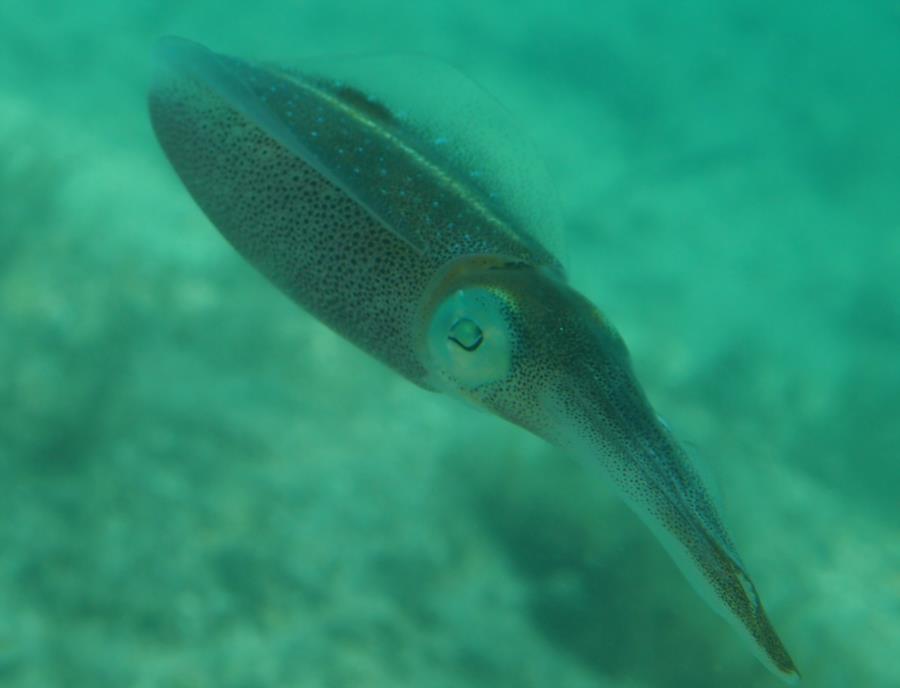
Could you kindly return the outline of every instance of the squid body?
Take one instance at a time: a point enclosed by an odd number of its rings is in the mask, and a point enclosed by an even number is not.
[[[263,64],[222,55],[183,39],[165,38],[158,44],[156,75],[148,96],[151,121],[161,146],[192,197],[234,248],[291,298],[337,332],[423,388],[456,395],[596,464],[659,538],[703,597],[746,638],[764,664],[789,683],[799,679],[798,671],[768,619],[757,592],[708,493],[685,451],[652,409],[634,375],[625,344],[606,318],[567,282],[560,260],[560,225],[550,184],[537,157],[495,100],[447,65],[422,59],[388,57],[310,61],[297,67]]]

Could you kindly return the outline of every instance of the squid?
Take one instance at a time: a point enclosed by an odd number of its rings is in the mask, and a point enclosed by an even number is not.
[[[230,244],[277,287],[330,328],[423,389],[449,394],[490,412],[597,466],[625,501],[649,526],[702,597],[741,634],[764,665],[788,683],[797,683],[800,674],[768,618],[757,591],[691,458],[650,404],[633,372],[626,344],[602,312],[568,283],[562,262],[561,223],[550,180],[535,151],[494,98],[453,68],[424,58],[382,57],[311,60],[296,66],[254,62],[216,53],[191,41],[172,37],[159,40],[148,102],[152,126],[163,151],[193,199]]]

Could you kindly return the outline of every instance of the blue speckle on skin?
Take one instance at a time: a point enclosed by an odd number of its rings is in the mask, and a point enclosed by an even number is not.
[[[435,138],[433,142],[435,146],[440,146],[445,145],[448,143],[448,139],[446,137],[440,136],[436,138]]]
[[[319,132],[316,130],[312,130],[310,133],[311,137],[314,138],[318,138],[319,136]]]

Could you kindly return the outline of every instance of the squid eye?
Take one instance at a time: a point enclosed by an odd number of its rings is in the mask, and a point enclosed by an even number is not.
[[[447,338],[466,351],[471,352],[476,351],[483,341],[483,333],[480,327],[474,322],[467,318],[461,318],[454,323],[451,327]]]
[[[432,374],[452,391],[471,392],[477,388],[504,378],[509,373],[514,334],[510,322],[511,307],[506,296],[494,289],[472,288],[454,292],[438,305],[430,317],[427,334],[426,365]]]

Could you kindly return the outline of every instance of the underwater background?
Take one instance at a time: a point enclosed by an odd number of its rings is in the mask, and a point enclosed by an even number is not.
[[[152,136],[145,105],[155,39],[180,34],[229,54],[277,61],[332,54],[411,52],[443,57],[477,80],[507,106],[547,160],[566,221],[570,282],[601,307],[625,337],[648,396],[714,475],[725,517],[771,617],[809,686],[900,686],[900,5],[894,2],[659,2],[399,2],[353,1],[63,3],[41,0],[0,7],[0,687],[221,687],[750,687],[778,685],[738,637],[698,598],[655,539],[598,476],[516,427],[414,386],[336,336],[272,287],[230,248],[185,192]]]

